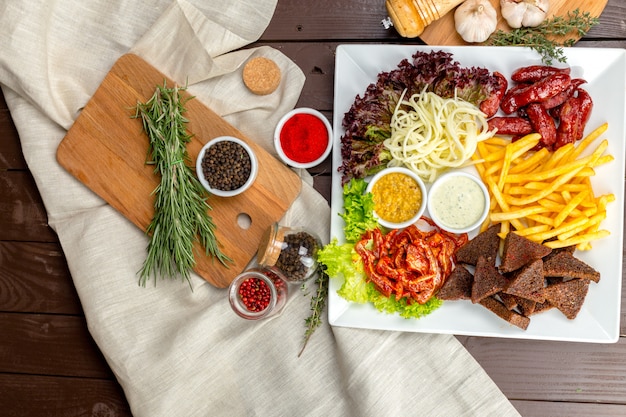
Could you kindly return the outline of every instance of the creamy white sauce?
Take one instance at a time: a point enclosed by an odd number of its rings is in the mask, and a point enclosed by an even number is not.
[[[442,182],[434,191],[430,197],[432,199],[430,209],[435,212],[430,214],[435,216],[446,226],[458,229],[468,227],[479,220],[485,208],[485,203],[484,196],[480,187],[476,182],[471,179],[464,176],[451,176]]]

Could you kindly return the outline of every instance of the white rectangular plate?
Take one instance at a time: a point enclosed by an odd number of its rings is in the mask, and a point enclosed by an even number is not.
[[[585,302],[576,319],[570,321],[556,309],[533,316],[528,329],[523,330],[509,324],[480,305],[473,304],[469,301],[446,301],[438,310],[421,319],[406,319],[377,311],[372,305],[350,303],[336,294],[343,281],[343,277],[331,277],[329,295],[329,323],[335,326],[402,331],[499,337],[603,343],[617,342],[619,335],[620,310],[622,277],[624,194],[624,152],[626,104],[626,51],[621,49],[579,48],[564,48],[572,76],[583,78],[588,82],[583,86],[594,99],[594,106],[585,134],[606,122],[610,124],[604,136],[610,142],[607,152],[616,157],[614,161],[598,168],[592,181],[596,195],[613,193],[617,199],[608,206],[607,218],[601,225],[612,233],[609,237],[593,243],[593,249],[585,252],[578,251],[577,256],[601,272],[601,280],[598,284],[592,283]],[[402,59],[411,57],[416,51],[444,50],[452,53],[454,59],[464,66],[479,66],[501,72],[509,79],[513,71],[519,67],[541,63],[540,57],[534,51],[516,47],[439,47],[404,45],[340,45],[336,52],[333,170],[331,205],[331,237],[344,243],[343,220],[336,214],[343,211],[341,176],[336,170],[341,164],[341,137],[344,133],[342,121],[357,95],[362,95],[369,84],[375,82],[380,72],[395,69]]]

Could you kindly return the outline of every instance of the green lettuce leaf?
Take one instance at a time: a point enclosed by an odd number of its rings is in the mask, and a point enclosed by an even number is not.
[[[333,239],[329,244],[324,246],[317,254],[318,260],[321,264],[325,265],[327,275],[331,277],[344,277],[344,282],[338,293],[341,297],[349,301],[361,304],[369,302],[367,283],[362,261],[360,257],[356,252],[352,243],[338,244],[337,239]]]
[[[343,186],[344,212],[339,214],[345,222],[344,231],[345,238],[347,242],[358,242],[366,231],[371,230],[379,226],[373,214],[374,206],[373,197],[371,193],[365,193],[368,184],[362,179],[353,179]]]
[[[396,300],[395,296],[390,297],[386,297],[377,291],[372,283],[368,283],[371,289],[368,293],[370,302],[372,302],[375,308],[380,311],[389,314],[393,314],[397,313],[404,318],[420,318],[429,314],[438,308],[443,304],[443,301],[435,297],[431,297],[425,304],[413,303],[408,305],[406,297]]]

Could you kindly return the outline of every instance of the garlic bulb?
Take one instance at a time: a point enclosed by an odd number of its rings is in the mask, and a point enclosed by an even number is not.
[[[542,23],[546,18],[549,7],[549,0],[500,0],[501,10],[501,14],[511,28],[530,27],[535,27]]]
[[[497,12],[489,0],[467,0],[456,8],[454,16],[456,30],[464,41],[471,43],[478,43],[486,41],[495,30],[497,25]]]

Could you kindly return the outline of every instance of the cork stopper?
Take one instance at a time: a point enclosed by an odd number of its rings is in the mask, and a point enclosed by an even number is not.
[[[393,24],[399,34],[404,37],[411,38],[417,37],[422,34],[426,26],[442,17],[465,0],[386,0],[386,9]]]
[[[281,252],[283,241],[284,243],[284,232],[280,226],[276,223],[273,223],[266,231],[261,238],[257,255],[257,263],[261,265],[271,266],[275,265]]]
[[[259,95],[267,95],[275,91],[279,86],[281,79],[281,71],[277,64],[272,60],[264,57],[256,57],[249,60],[244,66],[242,75],[244,83],[252,93]]]

